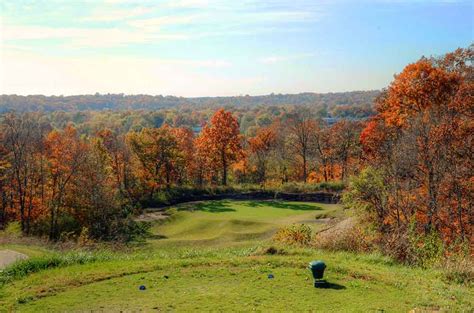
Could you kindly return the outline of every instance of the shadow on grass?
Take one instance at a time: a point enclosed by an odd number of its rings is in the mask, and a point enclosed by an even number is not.
[[[194,211],[192,210],[214,213],[233,212],[237,211],[231,206],[233,205],[232,201],[226,200],[215,200],[208,202],[196,203],[191,206],[183,206],[178,210],[183,211]],[[322,210],[322,207],[301,203],[290,203],[282,201],[267,201],[263,200],[261,201],[256,200],[252,201],[247,201],[245,205],[252,207],[269,207],[283,209],[298,210],[309,211]]]
[[[168,237],[164,235],[156,234],[151,234],[147,236],[147,238],[152,239],[167,239]]]
[[[283,209],[300,210],[309,211],[318,210],[322,210],[322,208],[317,206],[310,205],[302,203],[291,203],[280,201],[250,201],[249,200],[248,205],[252,207],[264,207],[262,206],[269,207]]]
[[[236,210],[230,207],[232,204],[226,201],[213,201],[209,202],[201,203],[196,204],[193,208],[194,210],[213,213],[231,212],[235,212]]]
[[[338,290],[342,290],[346,289],[346,287],[342,285],[325,281],[320,281],[314,284],[315,288],[322,289],[329,289]]]

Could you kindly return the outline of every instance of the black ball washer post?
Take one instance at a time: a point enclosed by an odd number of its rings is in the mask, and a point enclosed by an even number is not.
[[[314,287],[317,288],[327,288],[327,282],[323,279],[324,271],[326,267],[326,265],[323,261],[319,260],[315,261],[311,261],[309,264],[309,269],[311,270],[314,280]]]

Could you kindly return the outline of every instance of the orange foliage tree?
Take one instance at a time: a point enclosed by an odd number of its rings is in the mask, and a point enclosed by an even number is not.
[[[448,244],[458,238],[472,240],[472,199],[473,167],[472,163],[474,126],[472,122],[474,105],[471,97],[474,92],[472,66],[467,66],[474,55],[471,49],[457,51],[439,60],[423,59],[406,67],[395,79],[377,103],[377,116],[367,124],[361,135],[361,140],[368,159],[371,164],[384,169],[386,185],[390,188],[387,215],[385,221],[390,224],[406,226],[415,215],[419,231],[426,232],[437,231]]]
[[[30,230],[31,219],[43,213],[44,203],[44,178],[42,174],[44,171],[44,166],[43,147],[42,143],[44,135],[47,131],[47,127],[39,122],[37,114],[26,114],[22,116],[18,116],[14,114],[7,114],[4,119],[2,127],[3,133],[2,139],[4,147],[6,151],[5,160],[8,164],[9,170],[5,173],[10,184],[5,190],[4,206],[6,206],[6,199],[9,199],[8,211],[10,215],[20,220],[22,231],[28,234]]]
[[[214,173],[221,172],[221,185],[227,185],[228,175],[228,170],[229,166],[239,159],[242,155],[241,135],[240,134],[238,120],[230,113],[221,108],[213,116],[209,124],[205,125],[197,141],[197,146],[208,171]]]
[[[174,164],[175,171],[178,184],[182,184],[191,182],[193,177],[196,175],[196,169],[194,159],[195,154],[194,139],[194,134],[192,130],[184,127],[174,128],[172,130],[173,135],[176,139],[177,145],[179,152],[179,157],[175,159]]]
[[[260,183],[264,184],[266,180],[267,176],[267,170],[270,157],[275,148],[277,138],[276,131],[274,127],[270,126],[265,128],[260,128],[257,132],[256,136],[249,139],[249,150],[251,154],[255,159],[256,163],[257,181]]]
[[[78,173],[86,159],[88,146],[84,141],[80,139],[75,128],[69,125],[62,131],[52,130],[45,139],[45,144],[46,156],[48,164],[47,170],[48,178],[48,190],[50,226],[50,239],[58,239],[59,235],[58,220],[60,215],[65,208],[65,199],[70,185],[72,181]]]

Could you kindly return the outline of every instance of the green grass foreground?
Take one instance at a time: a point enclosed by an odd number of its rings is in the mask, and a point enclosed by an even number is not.
[[[72,252],[61,254],[34,247],[8,246],[31,255],[31,259],[12,266],[3,273],[11,274],[0,289],[0,311],[35,312],[108,311],[254,311],[379,312],[407,312],[415,308],[456,312],[470,312],[474,306],[473,288],[444,281],[442,273],[436,270],[425,270],[399,265],[380,255],[331,252],[305,248],[278,247],[281,254],[267,255],[264,250],[272,245],[271,236],[278,227],[293,223],[306,222],[316,229],[326,226],[316,218],[344,214],[339,206],[322,204],[254,201],[214,201],[205,203],[184,205],[170,220],[155,223],[152,238],[131,253],[85,252]],[[329,289],[315,289],[307,266],[310,260],[323,259],[328,265],[325,276],[330,285]],[[139,290],[140,285],[146,286],[146,290]],[[20,270],[31,268],[30,273]],[[267,277],[273,273],[273,280]]]

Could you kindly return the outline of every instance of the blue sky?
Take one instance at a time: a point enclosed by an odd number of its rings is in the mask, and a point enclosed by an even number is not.
[[[349,1],[271,0],[267,1],[245,0],[168,0],[46,1],[3,0],[0,5],[0,93],[62,95],[94,93],[156,94],[186,96],[251,95],[274,93],[323,92],[378,89],[385,87],[405,65],[418,59],[423,55],[439,55],[473,43],[474,25],[473,1],[439,0],[397,0]]]

